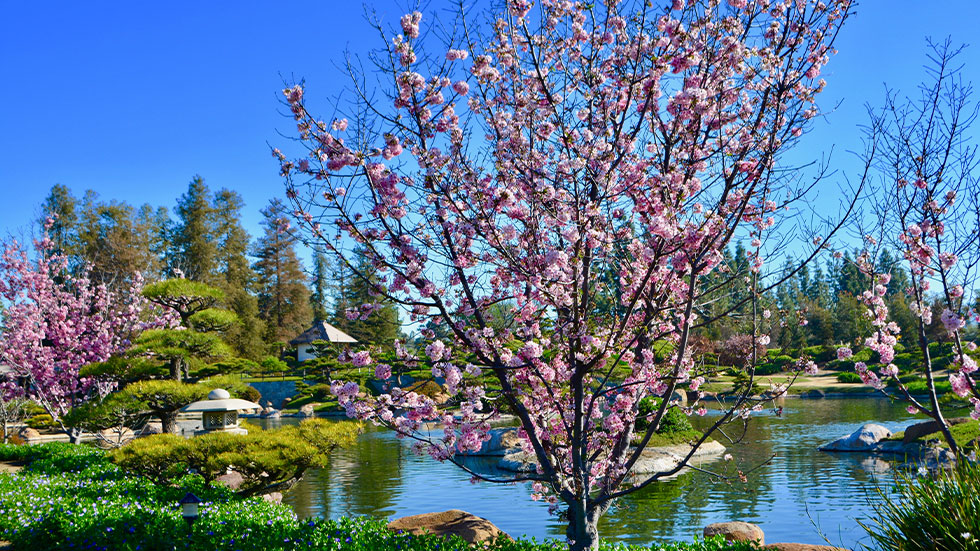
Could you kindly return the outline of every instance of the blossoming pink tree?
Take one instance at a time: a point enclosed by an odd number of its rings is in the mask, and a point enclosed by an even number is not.
[[[53,242],[46,236],[34,242],[33,256],[15,241],[5,242],[0,260],[0,296],[4,302],[2,342],[0,349],[0,363],[10,367],[12,376],[28,380],[27,395],[43,407],[74,442],[78,442],[81,432],[64,424],[63,417],[70,409],[92,398],[105,396],[114,386],[111,381],[80,377],[80,369],[86,364],[103,361],[129,347],[130,339],[145,325],[141,318],[144,301],[140,293],[141,279],[137,276],[126,295],[116,296],[103,285],[94,285],[84,272],[74,273],[69,269],[68,258],[53,251]]]
[[[882,367],[877,374],[861,361],[855,367],[864,382],[889,394],[884,384],[890,379],[895,382],[895,396],[908,402],[910,413],[921,413],[937,421],[952,452],[960,452],[951,434],[936,391],[937,373],[929,343],[946,342],[953,347],[955,360],[948,373],[953,393],[973,403],[972,417],[980,419],[980,391],[975,380],[976,360],[969,355],[977,346],[963,339],[962,332],[969,318],[977,319],[977,313],[966,300],[974,289],[980,255],[980,185],[976,147],[969,142],[969,127],[978,115],[978,105],[971,98],[971,87],[963,82],[955,62],[958,51],[947,43],[931,44],[930,82],[921,86],[918,99],[901,101],[896,92],[889,91],[884,108],[872,114],[868,143],[874,143],[874,153],[867,156],[867,165],[881,176],[878,187],[871,192],[875,204],[868,209],[874,215],[862,221],[872,227],[864,232],[867,248],[857,261],[862,271],[869,276],[872,287],[861,296],[873,324],[873,333],[864,344],[879,354]],[[921,369],[926,381],[926,397],[914,396],[900,379],[898,366],[892,363],[901,328],[890,319],[885,297],[890,279],[888,270],[875,269],[878,253],[884,245],[898,250],[912,277],[904,290],[916,321],[914,334],[904,335],[906,346],[916,346],[922,353]],[[931,330],[933,298],[941,303],[942,334],[937,340]],[[839,359],[852,356],[848,347],[838,350]]]
[[[485,26],[475,25],[462,14],[454,28],[436,30],[446,39],[435,56],[427,52],[422,14],[404,15],[400,31],[373,60],[380,74],[376,89],[366,75],[353,73],[357,107],[351,116],[322,122],[309,112],[301,85],[284,90],[306,152],[294,159],[275,149],[290,197],[310,239],[339,257],[360,277],[350,251],[359,247],[377,270],[374,292],[408,310],[410,321],[449,328],[451,339],[431,341],[425,349],[426,360],[462,404],[456,413],[424,396],[394,387],[371,402],[356,399],[357,384],[336,382],[333,389],[350,415],[388,425],[436,458],[467,467],[455,454],[479,449],[500,407],[517,414],[524,451],[534,457],[538,471],[505,481],[532,481],[535,495],[565,506],[572,549],[594,549],[598,544],[597,521],[615,499],[681,469],[635,477],[632,471],[668,408],[681,405],[664,399],[644,431],[635,431],[640,399],[690,390],[695,396],[704,379],[691,360],[690,332],[714,320],[701,317],[703,303],[733,278],[750,278],[755,297],[765,290],[765,243],[807,184],[777,176],[776,163],[818,112],[814,100],[825,84],[818,78],[849,8],[849,1],[743,0],[674,1],[665,6],[611,0],[590,5],[574,2],[513,0]],[[731,273],[722,253],[734,237],[752,240],[749,273]],[[743,394],[718,419],[715,428],[745,412],[752,405]],[[657,359],[655,344],[667,342],[674,348],[667,359]],[[507,320],[490,319],[501,303],[513,307]],[[377,364],[376,377],[390,381],[391,366]],[[351,315],[368,316],[377,306],[365,303]],[[361,366],[373,363],[364,352],[353,360]],[[439,433],[428,432],[426,422],[442,423]],[[411,361],[411,352],[399,346],[399,355]],[[817,239],[806,258],[823,246]],[[693,445],[690,457],[712,432]]]

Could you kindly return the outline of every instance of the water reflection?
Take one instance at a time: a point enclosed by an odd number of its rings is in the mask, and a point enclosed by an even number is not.
[[[851,432],[865,422],[878,422],[893,430],[902,430],[912,418],[901,406],[876,397],[848,399],[786,400],[781,417],[765,411],[750,419],[741,442],[733,445],[721,439],[736,458],[734,462],[716,461],[702,467],[730,475],[729,481],[692,470],[625,498],[602,519],[600,531],[605,538],[632,543],[649,543],[660,540],[690,540],[707,523],[729,520],[744,520],[762,525],[768,541],[824,542],[817,527],[834,543],[852,548],[864,535],[854,520],[866,516],[876,479],[890,481],[889,462],[862,455],[818,453],[817,446]],[[530,501],[528,485],[472,484],[466,474],[452,466],[413,455],[407,442],[398,441],[390,432],[371,430],[360,438],[356,447],[336,452],[329,468],[311,472],[283,499],[303,517],[365,515],[389,517],[459,508],[487,518],[509,534],[541,537],[562,537],[564,527],[548,513],[546,504]],[[706,425],[712,421],[710,412],[704,419],[691,419],[696,424]],[[738,481],[736,468],[747,473],[747,482]],[[491,468],[491,464],[482,464],[479,470]]]

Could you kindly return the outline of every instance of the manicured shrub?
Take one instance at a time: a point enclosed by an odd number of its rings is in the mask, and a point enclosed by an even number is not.
[[[432,399],[435,399],[441,395],[446,394],[446,390],[436,382],[432,380],[426,380],[414,383],[405,389],[406,392],[414,392],[420,395],[423,395]]]
[[[837,374],[837,381],[841,383],[846,383],[853,384],[862,383],[862,379],[857,373],[851,372],[842,372]]]
[[[808,355],[814,361],[818,363],[824,363],[836,359],[836,353],[837,347],[833,346],[820,345],[803,348],[803,354]]]
[[[893,494],[879,488],[877,498],[872,503],[876,514],[866,523],[861,523],[876,544],[876,548],[886,551],[936,551],[977,549],[980,543],[977,538],[980,533],[980,493],[976,492],[980,484],[980,468],[964,460],[956,469],[931,474],[918,478],[898,476],[895,482],[897,492]]]
[[[112,453],[111,460],[128,472],[144,476],[159,483],[167,483],[192,471],[201,475],[209,485],[232,468],[245,478],[239,491],[243,496],[283,490],[299,479],[309,468],[326,466],[331,451],[338,447],[351,445],[360,431],[360,424],[349,422],[330,422],[320,419],[309,419],[296,426],[288,426],[266,431],[250,425],[248,435],[217,432],[186,439],[167,434],[155,435],[138,439]]]
[[[26,419],[25,424],[29,427],[40,431],[53,429],[57,426],[50,414],[39,414]]]
[[[686,414],[677,407],[669,407],[666,411],[664,416],[657,431],[658,434],[667,435],[691,431],[693,428]],[[645,430],[661,403],[661,399],[651,396],[647,396],[641,400],[638,406],[638,411],[637,430]]]
[[[755,374],[763,376],[768,375],[772,375],[778,373],[783,370],[780,366],[772,362],[768,362],[758,365],[755,369]]]
[[[311,385],[301,393],[307,395],[308,395],[315,401],[320,402],[334,400],[335,398],[331,391],[330,385],[325,383]]]

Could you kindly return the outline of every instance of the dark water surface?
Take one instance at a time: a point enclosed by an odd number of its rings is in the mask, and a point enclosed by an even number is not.
[[[901,406],[876,397],[814,400],[786,399],[781,418],[767,410],[751,418],[741,444],[728,445],[735,462],[717,461],[703,464],[704,468],[733,475],[736,467],[747,472],[748,483],[722,481],[705,473],[689,471],[670,481],[660,482],[623,499],[602,520],[599,531],[603,538],[644,545],[660,540],[691,540],[708,523],[740,519],[762,526],[768,542],[824,543],[821,532],[837,545],[852,548],[866,536],[854,520],[868,517],[876,480],[885,487],[892,480],[888,463],[862,454],[829,454],[817,451],[817,446],[852,432],[865,422],[879,422],[894,431],[903,429],[914,419]],[[284,499],[301,517],[366,515],[393,517],[458,508],[486,518],[513,536],[563,537],[563,525],[548,513],[546,504],[529,500],[530,485],[473,484],[467,475],[453,466],[413,455],[407,442],[397,440],[389,431],[371,431],[362,436],[354,448],[336,452],[328,469],[312,471]],[[710,421],[710,414],[704,419],[691,418],[697,425]],[[770,463],[759,466],[775,454]]]

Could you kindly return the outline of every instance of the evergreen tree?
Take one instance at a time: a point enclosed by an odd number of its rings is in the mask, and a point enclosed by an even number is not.
[[[237,315],[239,322],[227,332],[226,339],[238,355],[256,360],[260,359],[266,352],[263,342],[264,324],[259,317],[258,298],[250,292],[255,288],[256,275],[246,256],[250,242],[250,236],[240,222],[244,203],[239,193],[226,189],[221,189],[215,194],[212,210],[217,241],[217,262],[219,275],[217,286],[225,292],[225,306]]]
[[[378,279],[376,270],[365,255],[359,253],[355,276],[351,270],[341,267],[338,272],[341,278],[340,289],[335,305],[332,323],[362,343],[387,345],[392,343],[399,337],[400,327],[397,310],[392,304],[382,301],[373,290],[373,285]],[[360,312],[362,305],[379,304],[380,306],[363,319],[357,318],[352,320],[347,317],[348,310]]]
[[[177,221],[171,233],[171,250],[168,259],[171,269],[180,270],[187,279],[212,284],[218,283],[218,250],[214,220],[214,209],[211,202],[211,194],[203,179],[199,176],[195,176],[188,186],[188,191],[179,198],[175,211]]]
[[[311,280],[312,286],[311,301],[311,305],[314,321],[320,321],[327,320],[328,316],[327,307],[328,285],[328,260],[322,252],[316,251],[313,258],[314,264],[314,268]]]
[[[295,250],[296,238],[289,233],[288,212],[285,205],[278,199],[273,199],[267,207],[262,209],[264,233],[257,242],[252,255],[258,258],[253,266],[257,274],[258,305],[260,314],[266,325],[265,336],[267,343],[289,341],[308,328],[312,320],[312,313],[310,305],[310,292],[305,283],[306,278]]]
[[[56,254],[72,255],[74,250],[77,216],[76,212],[78,201],[72,194],[69,188],[60,184],[56,184],[51,189],[41,208],[41,215],[38,223],[42,228],[51,221],[47,232],[54,245],[51,253]]]
[[[162,231],[156,218],[140,216],[128,203],[115,201],[107,202],[100,200],[97,194],[91,190],[86,192],[78,214],[75,249],[81,261],[85,262],[90,270],[90,276],[94,281],[112,286],[123,287],[130,285],[135,273],[139,272],[144,278],[153,278],[162,272],[161,260],[154,251],[154,242]],[[153,210],[145,204],[139,212],[144,213]]]

